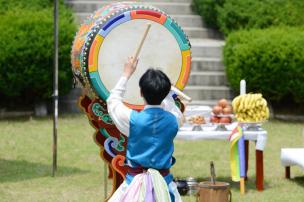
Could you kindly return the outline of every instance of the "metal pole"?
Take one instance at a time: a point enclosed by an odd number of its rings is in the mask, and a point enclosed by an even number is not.
[[[54,0],[54,63],[53,82],[53,131],[53,166],[52,175],[54,178],[57,168],[57,133],[58,113],[58,0]]]

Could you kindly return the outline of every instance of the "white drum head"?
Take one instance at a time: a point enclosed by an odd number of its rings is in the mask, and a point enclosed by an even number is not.
[[[177,82],[181,71],[182,59],[180,48],[174,37],[167,28],[158,23],[149,20],[141,19],[133,19],[135,20],[128,21],[114,28],[104,39],[98,55],[98,69],[99,75],[102,80],[104,85],[109,91],[114,88],[115,85],[123,73],[124,64],[127,60],[128,56],[133,56],[142,38],[148,23],[151,23],[151,28],[145,41],[139,56],[139,62],[136,71],[129,81],[127,86],[127,90],[124,102],[140,105],[144,104],[140,95],[139,82],[140,77],[145,73],[147,69],[153,67],[162,70],[170,79],[173,84]]]

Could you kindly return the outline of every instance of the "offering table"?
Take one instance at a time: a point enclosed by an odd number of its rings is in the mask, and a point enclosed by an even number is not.
[[[249,146],[249,141],[254,141],[256,144],[256,153],[255,151],[256,157],[256,187],[258,191],[263,191],[264,187],[264,180],[263,157],[263,151],[266,145],[267,139],[267,131],[259,127],[254,130],[252,129],[248,130],[244,130],[245,144],[246,169],[246,174],[248,169]],[[192,131],[192,128],[188,127],[184,127],[180,128],[176,138],[178,140],[195,140],[224,140],[230,143],[228,139],[231,133],[232,125],[231,123],[230,127],[227,127],[227,130],[214,130],[204,129],[200,131]]]

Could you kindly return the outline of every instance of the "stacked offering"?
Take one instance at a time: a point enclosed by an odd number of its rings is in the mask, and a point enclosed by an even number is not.
[[[188,121],[189,123],[194,124],[200,125],[201,124],[205,124],[206,123],[204,117],[199,115],[195,115],[195,116],[190,117]]]
[[[211,111],[211,108],[207,106],[187,106],[185,109],[184,113],[185,121],[186,123],[195,126],[195,125],[199,125],[208,124],[206,123],[210,120],[206,119],[208,118]]]
[[[212,114],[211,119],[210,117],[210,122],[213,123],[224,123],[222,124],[231,123],[232,121],[232,108],[231,106],[226,99],[222,99],[218,101],[217,105],[213,107]]]
[[[262,94],[254,94],[250,93],[248,94],[240,95],[235,98],[232,102],[233,109],[236,117],[238,121],[243,122],[261,122],[267,120],[269,117],[269,110],[267,106],[267,102],[262,96]]]

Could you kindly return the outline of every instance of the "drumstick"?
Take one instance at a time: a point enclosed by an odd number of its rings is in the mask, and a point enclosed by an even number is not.
[[[192,98],[187,95],[174,86],[172,84],[171,89],[173,91],[182,98],[190,102],[192,101]]]
[[[151,26],[150,22],[148,25],[147,23],[147,27],[144,34],[142,39],[134,55],[133,62],[133,64],[136,60],[137,61],[138,56],[141,50],[145,40],[149,31],[151,27]]]
[[[142,48],[144,42],[151,27],[151,24],[147,24],[147,27],[144,34],[142,39],[134,55],[133,62],[133,64],[136,60],[137,61],[138,56]],[[171,89],[171,90],[175,92],[178,95],[184,99],[190,102],[192,101],[192,98],[188,96],[174,86],[172,84]]]

